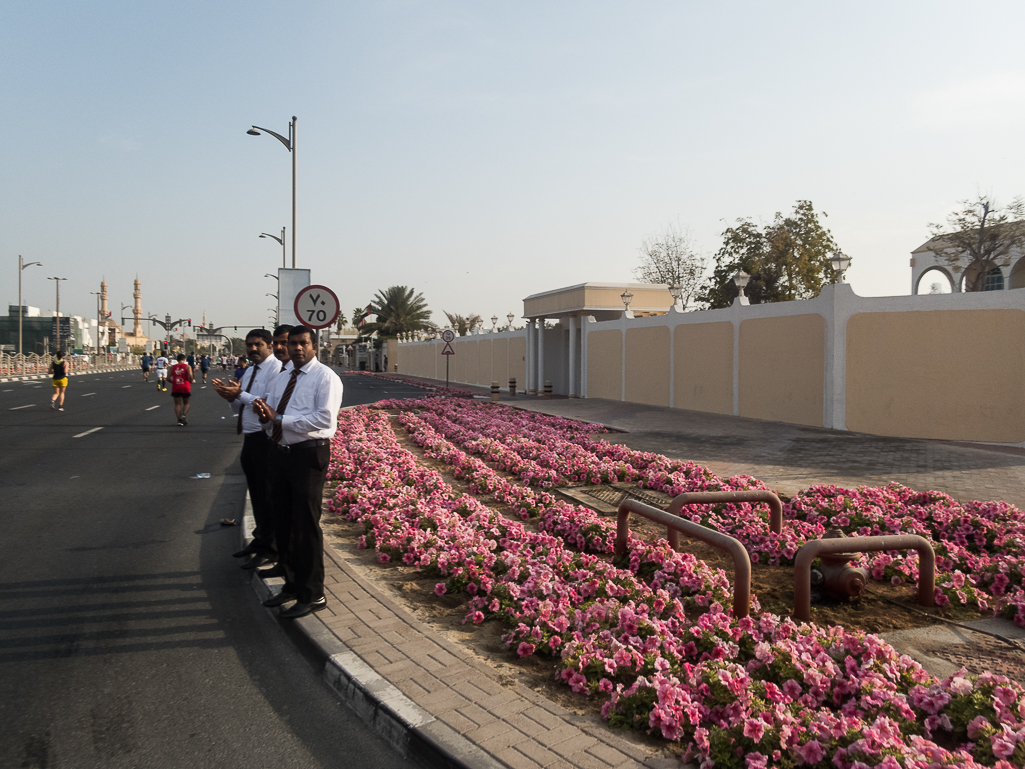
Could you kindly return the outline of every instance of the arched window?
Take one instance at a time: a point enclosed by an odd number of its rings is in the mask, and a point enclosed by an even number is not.
[[[1004,290],[1004,280],[1003,275],[1000,269],[996,267],[989,270],[986,274],[983,291],[987,291]]]

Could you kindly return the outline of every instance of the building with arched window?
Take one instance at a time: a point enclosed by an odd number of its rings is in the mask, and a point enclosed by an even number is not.
[[[964,292],[968,284],[975,280],[977,267],[966,268],[968,261],[967,256],[961,264],[937,255],[935,250],[942,246],[942,238],[932,238],[911,252],[912,281],[911,290],[912,295],[938,293]],[[983,291],[990,291],[1025,288],[1025,254],[1015,248],[986,273]]]

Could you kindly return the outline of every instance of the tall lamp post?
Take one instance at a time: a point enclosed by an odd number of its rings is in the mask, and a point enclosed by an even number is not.
[[[259,237],[262,238],[270,238],[278,242],[282,247],[282,254],[283,260],[282,267],[287,268],[286,260],[285,237],[286,228],[283,226],[280,238],[277,236],[267,233],[261,233]]]
[[[22,346],[23,305],[22,304],[22,271],[26,268],[33,265],[42,266],[41,262],[33,261],[35,262],[24,263],[23,257],[19,254],[18,287],[18,304],[19,320],[18,343],[18,353],[20,361],[20,371],[24,374],[24,362]]]
[[[271,130],[253,125],[246,133],[250,135],[259,136],[261,131],[271,135],[278,139],[292,155],[292,268],[296,269],[296,148],[297,119],[294,115],[289,125],[289,134],[287,139],[283,136]]]
[[[56,321],[57,331],[56,348],[55,352],[61,350],[61,330],[60,315],[59,292],[59,285],[60,281],[64,281],[68,278],[52,277],[47,278],[55,281],[56,289]]]
[[[96,313],[97,323],[96,336],[94,349],[97,365],[99,361],[100,347],[100,319],[101,311],[100,304],[102,292],[89,292],[96,297],[97,305],[97,315]]]

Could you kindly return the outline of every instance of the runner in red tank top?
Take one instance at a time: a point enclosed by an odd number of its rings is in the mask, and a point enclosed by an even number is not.
[[[175,413],[180,426],[188,425],[186,416],[189,410],[189,401],[191,393],[191,384],[194,380],[192,369],[185,361],[185,355],[180,353],[177,357],[177,363],[170,368],[171,392],[174,402]]]

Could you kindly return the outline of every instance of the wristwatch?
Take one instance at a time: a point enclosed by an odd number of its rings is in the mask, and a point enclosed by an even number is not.
[[[283,414],[279,413],[278,412],[275,416],[274,421],[279,424],[282,424]]]

